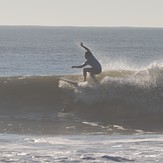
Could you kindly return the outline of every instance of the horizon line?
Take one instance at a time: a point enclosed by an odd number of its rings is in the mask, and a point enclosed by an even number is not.
[[[92,25],[20,25],[22,24],[18,25],[6,25],[0,24],[0,28],[2,26],[14,27],[18,26],[18,27],[20,26],[21,27],[25,26],[23,27],[87,27],[94,28],[92,27],[99,28],[163,28],[163,26],[130,26],[128,25],[124,26],[126,25],[122,26],[104,26],[96,25],[98,26]]]

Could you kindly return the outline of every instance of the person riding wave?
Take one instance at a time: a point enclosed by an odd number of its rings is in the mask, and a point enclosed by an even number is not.
[[[87,73],[90,73],[90,76],[95,80],[96,80],[95,77],[96,74],[100,74],[102,72],[102,68],[100,63],[99,62],[94,56],[90,50],[85,46],[84,46],[82,42],[81,43],[80,45],[86,50],[85,55],[86,62],[81,65],[77,66],[72,66],[72,68],[82,68],[88,65],[92,67],[87,67],[83,69],[84,82],[86,81]]]

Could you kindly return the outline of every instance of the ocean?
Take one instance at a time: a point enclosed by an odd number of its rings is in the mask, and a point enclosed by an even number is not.
[[[110,27],[57,27],[35,26],[0,26],[0,162],[79,162],[129,162],[144,163],[163,162],[163,72],[163,28]],[[72,69],[71,66],[80,65],[85,62],[84,55],[85,51],[80,45],[81,41],[89,48],[102,65],[103,72],[95,77],[98,82],[94,82],[88,74],[86,82],[83,82],[82,69]],[[77,81],[75,84],[64,81],[65,80]]]

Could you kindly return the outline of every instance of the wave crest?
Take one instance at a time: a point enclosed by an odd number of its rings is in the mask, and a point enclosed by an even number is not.
[[[78,82],[78,85],[73,85],[67,82],[62,81],[59,79],[63,78],[71,80],[82,81],[82,75],[47,76],[39,77],[41,76],[21,77],[0,77],[0,114],[1,119],[12,118],[22,119],[22,118],[31,120],[32,118],[39,121],[57,119],[58,112],[59,112],[63,109],[68,112],[70,112],[77,117],[88,122],[100,122],[112,124],[117,124],[123,126],[127,125],[134,126],[139,126],[141,129],[143,124],[145,127],[162,128],[161,123],[162,125],[163,107],[163,66],[158,64],[151,64],[148,68],[139,70],[107,70],[97,76],[98,83],[95,84],[89,77],[87,82]]]

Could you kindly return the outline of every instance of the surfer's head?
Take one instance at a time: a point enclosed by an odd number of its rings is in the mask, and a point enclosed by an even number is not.
[[[85,58],[88,59],[92,56],[92,53],[88,51],[86,52],[85,53]]]

